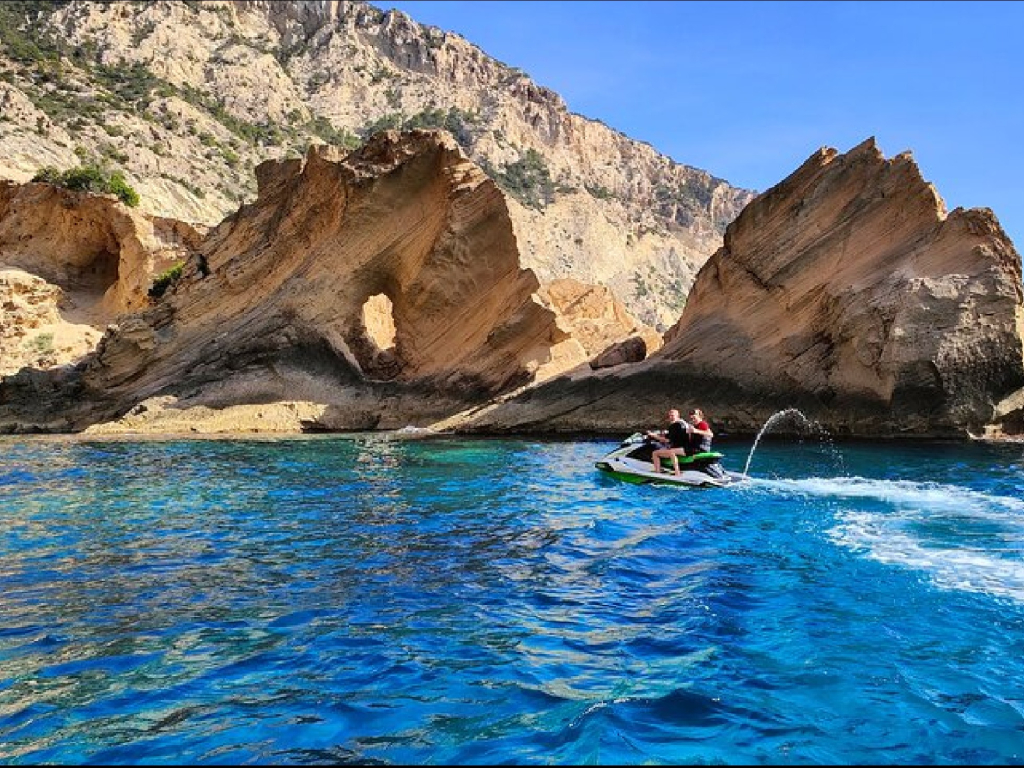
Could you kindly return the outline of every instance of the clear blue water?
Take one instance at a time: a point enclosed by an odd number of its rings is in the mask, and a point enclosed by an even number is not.
[[[615,442],[394,438],[368,435],[281,440],[139,442],[4,438],[0,449],[0,763],[26,763],[519,763],[871,763],[1010,764],[1024,759],[1024,446],[940,445],[828,446],[810,441],[762,441],[750,463],[752,482],[742,488],[700,490],[630,485],[601,475],[592,466]],[[752,443],[719,443],[728,469],[742,470]]]

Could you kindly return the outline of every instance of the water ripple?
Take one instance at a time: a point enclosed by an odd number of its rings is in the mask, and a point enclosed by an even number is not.
[[[850,476],[821,476],[796,445],[759,444],[755,467],[770,466],[772,475],[729,490],[696,491],[608,482],[592,465],[612,445],[528,440],[402,439],[373,435],[285,440],[173,441],[4,440],[0,471],[2,626],[0,630],[0,763],[727,763],[1018,762],[1024,758],[1024,574],[1021,570],[1024,464],[1015,453],[973,448],[846,448]]]

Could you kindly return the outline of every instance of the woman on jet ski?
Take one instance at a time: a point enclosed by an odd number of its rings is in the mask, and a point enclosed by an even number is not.
[[[711,445],[714,434],[706,420],[701,408],[692,408],[688,414],[688,442],[686,455],[694,455],[698,453],[711,452]]]

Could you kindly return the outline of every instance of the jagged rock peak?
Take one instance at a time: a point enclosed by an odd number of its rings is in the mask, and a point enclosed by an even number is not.
[[[937,217],[944,218],[946,214],[945,203],[933,185],[924,179],[920,169],[909,150],[897,154],[891,159],[885,158],[874,137],[869,137],[845,153],[841,153],[834,147],[822,147],[812,154],[791,174],[758,196],[759,208],[755,210],[751,205],[734,220],[735,228],[743,229],[750,224],[738,222],[745,212],[748,219],[772,209],[782,201],[800,201],[800,196],[815,184],[824,170],[837,164],[843,168],[863,167],[866,171],[883,173],[889,177],[888,185],[902,185],[934,203]],[[726,239],[730,235],[727,226]]]
[[[934,187],[923,179],[909,152],[886,160],[871,139],[842,154],[828,147],[817,151],[789,177],[753,201],[729,228],[724,246],[701,268],[679,323],[666,335],[664,347],[642,362],[585,376],[561,376],[472,420],[467,429],[519,431],[541,422],[550,430],[618,429],[627,433],[654,421],[663,407],[700,404],[718,431],[754,434],[777,412],[796,408],[819,427],[836,436],[957,438],[1024,434],[1024,292],[1020,256],[989,209],[956,209],[948,214]]]
[[[871,138],[842,155],[831,149],[819,150],[792,175],[752,202],[728,229],[724,244],[699,273],[685,311],[658,356],[680,361],[702,358],[703,370],[752,392],[771,393],[776,403],[787,394],[819,410],[845,429],[862,429],[868,423],[885,432],[934,430],[938,427],[978,430],[998,417],[992,407],[1024,384],[1020,257],[989,209],[955,210],[950,214],[934,186],[925,180],[909,152],[886,160]]]
[[[324,25],[334,25],[351,12],[356,3],[344,0],[220,0],[221,4],[245,11],[264,13],[280,30],[289,22],[299,22],[309,33]]]
[[[265,17],[281,36],[285,46],[299,42],[298,30],[302,30],[301,39],[309,40],[324,28],[339,28],[346,25],[380,25],[384,31],[392,35],[411,32],[418,35],[422,27],[398,9],[383,11],[361,0],[215,0],[208,5],[220,5],[228,8],[236,20],[239,13],[258,13]]]
[[[258,193],[257,203],[265,202],[278,192],[280,187],[294,182],[306,175],[329,169],[328,173],[336,173],[340,167],[347,183],[356,184],[366,181],[372,182],[399,169],[413,159],[426,153],[436,153],[442,158],[441,162],[458,168],[463,186],[470,182],[474,184],[488,182],[497,194],[495,186],[481,170],[471,162],[457,142],[447,132],[429,129],[415,129],[410,131],[387,130],[379,132],[358,148],[350,152],[334,146],[323,144],[311,144],[302,158],[263,161],[256,169]]]

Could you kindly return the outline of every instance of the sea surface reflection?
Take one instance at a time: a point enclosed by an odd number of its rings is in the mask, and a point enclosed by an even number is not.
[[[937,763],[1020,763],[1024,755],[1024,448],[947,444],[821,446],[809,441],[764,440],[750,459],[750,482],[728,489],[697,490],[624,484],[597,472],[593,465],[615,442],[424,438],[369,434],[262,440],[168,440],[0,439],[0,670],[0,762],[20,763]],[[727,469],[742,470],[752,443],[722,443]]]

